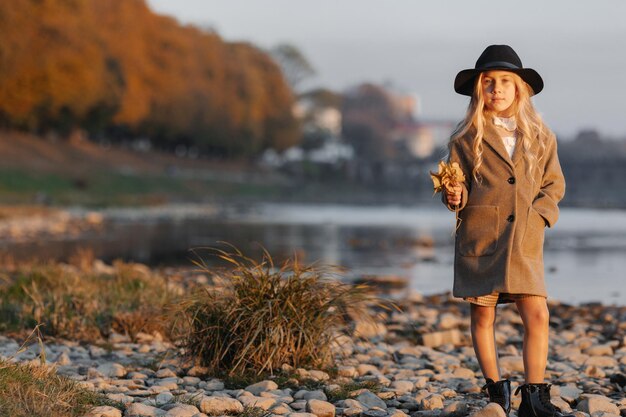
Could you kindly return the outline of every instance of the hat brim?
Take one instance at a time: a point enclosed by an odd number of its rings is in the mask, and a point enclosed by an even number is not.
[[[487,69],[468,69],[460,71],[457,75],[454,82],[454,88],[457,93],[468,96],[473,96],[474,86],[476,78],[481,72],[499,70],[512,72],[520,76],[532,89],[532,96],[542,91],[544,84],[540,75],[534,70],[530,68],[523,68],[515,69],[503,67],[491,67]]]

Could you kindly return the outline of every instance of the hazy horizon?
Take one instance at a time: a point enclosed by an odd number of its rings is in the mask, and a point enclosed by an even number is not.
[[[582,129],[597,129],[603,136],[626,137],[626,85],[622,76],[626,63],[626,49],[626,2],[612,1],[577,3],[561,0],[546,2],[532,0],[523,4],[510,2],[496,3],[483,0],[469,3],[460,1],[422,3],[409,0],[386,2],[379,0],[321,0],[315,3],[298,0],[275,0],[263,2],[200,0],[147,0],[154,11],[176,17],[181,22],[214,29],[225,39],[231,41],[247,41],[266,49],[283,42],[294,44],[301,50],[317,70],[317,75],[307,83],[307,87],[323,86],[340,91],[362,82],[389,83],[405,93],[418,95],[421,105],[421,117],[428,119],[460,120],[469,100],[453,92],[452,83],[457,71],[473,67],[479,54],[489,44],[509,44],[518,52],[525,66],[536,69],[544,79],[546,87],[535,99],[536,106],[550,127],[559,135],[569,138]]]

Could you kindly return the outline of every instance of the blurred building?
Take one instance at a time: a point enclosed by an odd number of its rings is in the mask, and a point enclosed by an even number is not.
[[[426,158],[431,156],[436,149],[446,147],[455,125],[452,121],[425,121],[420,120],[416,121],[412,121],[398,125],[394,132],[394,138],[395,140],[404,142],[411,155],[417,158]]]

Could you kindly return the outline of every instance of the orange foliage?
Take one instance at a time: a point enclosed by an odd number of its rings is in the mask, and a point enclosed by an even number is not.
[[[145,135],[166,146],[182,141],[205,150],[239,154],[251,154],[267,147],[285,148],[295,143],[299,136],[299,128],[290,113],[294,98],[278,67],[267,54],[248,44],[225,43],[218,35],[180,24],[174,19],[152,13],[143,0],[21,0],[0,3],[0,122],[6,126],[39,131],[81,127],[93,132],[103,133],[109,128],[122,128],[130,134]]]

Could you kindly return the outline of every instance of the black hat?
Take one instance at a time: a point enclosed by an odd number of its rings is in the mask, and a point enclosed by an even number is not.
[[[454,88],[457,93],[470,96],[473,94],[475,81],[477,75],[484,71],[499,70],[509,71],[517,74],[527,83],[531,86],[534,94],[538,94],[543,88],[543,81],[540,75],[534,70],[530,68],[523,68],[521,60],[515,51],[509,45],[489,45],[483,52],[478,59],[474,69],[468,69],[460,71],[457,75],[454,82]]]

